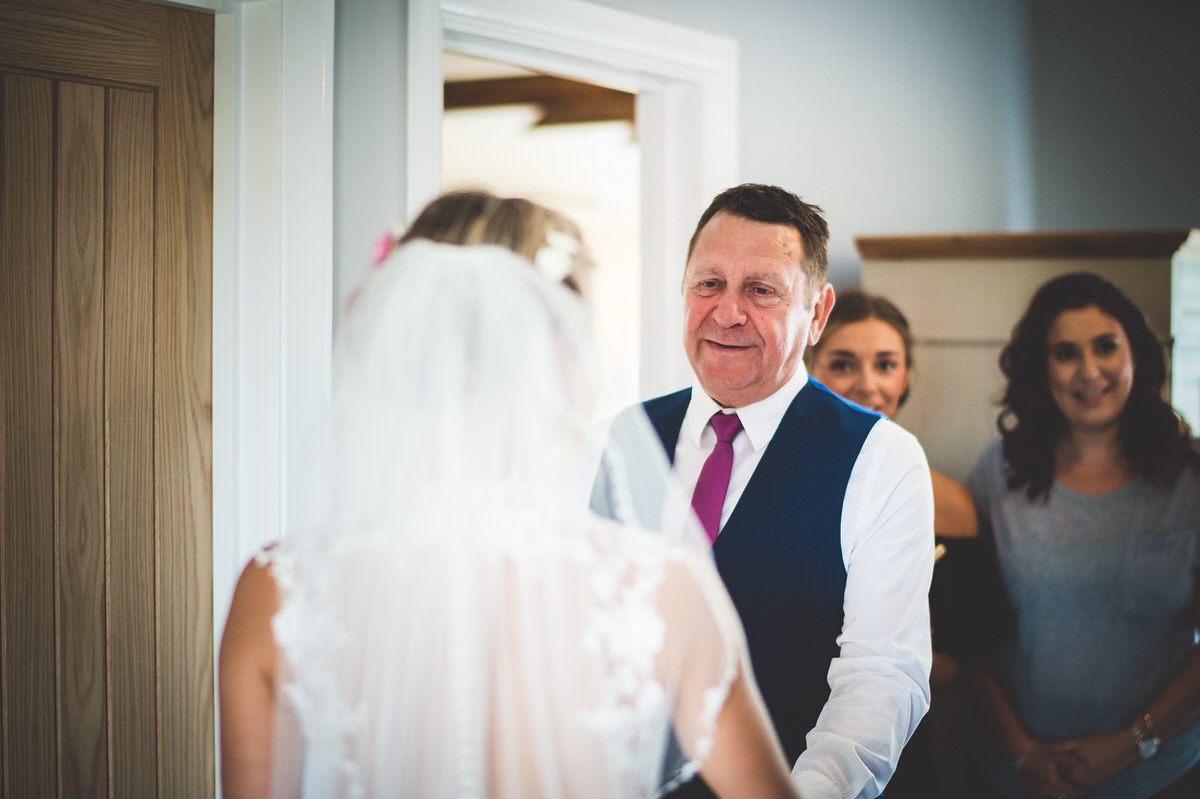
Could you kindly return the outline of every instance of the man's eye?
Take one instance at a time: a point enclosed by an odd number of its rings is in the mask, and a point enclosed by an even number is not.
[[[719,280],[713,279],[699,280],[695,285],[696,291],[703,294],[712,294],[719,290],[721,285]]]
[[[747,287],[746,292],[749,299],[760,306],[772,306],[778,303],[780,299],[780,295],[771,287],[757,284]]]

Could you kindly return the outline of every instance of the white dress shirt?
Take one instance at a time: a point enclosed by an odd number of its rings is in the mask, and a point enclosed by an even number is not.
[[[841,547],[847,574],[842,632],[838,639],[840,654],[832,661],[827,677],[832,692],[793,769],[794,780],[805,799],[876,799],[894,770],[902,749],[928,708],[931,649],[928,595],[933,566],[933,502],[929,468],[923,451],[913,435],[884,418],[870,430],[849,477],[842,508]],[[809,379],[802,364],[791,381],[770,397],[737,410],[744,429],[733,439],[734,463],[720,522],[723,528],[793,399]],[[675,451],[674,468],[681,485],[689,497],[716,439],[707,420],[721,408],[698,384],[694,386]]]

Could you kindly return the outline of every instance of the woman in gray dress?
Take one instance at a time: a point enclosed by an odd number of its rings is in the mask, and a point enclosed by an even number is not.
[[[995,735],[982,763],[985,778],[997,794],[1006,797],[1125,799],[1195,796],[1200,746],[1200,646],[1196,646],[1200,565],[1200,457],[1188,426],[1161,396],[1167,375],[1164,351],[1139,310],[1114,285],[1093,274],[1077,273],[1056,278],[1039,289],[1000,357],[1007,383],[998,424],[1002,438],[983,453],[966,482],[979,511],[981,537],[993,543],[1000,577],[1016,621],[1015,634],[999,644],[996,658],[981,671],[982,695]]]

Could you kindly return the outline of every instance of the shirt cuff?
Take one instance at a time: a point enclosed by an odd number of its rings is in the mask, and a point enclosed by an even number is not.
[[[844,799],[844,792],[827,777],[819,772],[807,770],[793,774],[793,782],[804,799]]]

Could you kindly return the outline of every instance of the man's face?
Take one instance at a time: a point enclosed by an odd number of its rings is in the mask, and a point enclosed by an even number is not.
[[[787,225],[763,223],[719,212],[702,228],[687,264],[684,281],[685,315],[684,345],[691,365],[704,389],[716,402],[727,407],[743,407],[770,396],[794,376],[806,344],[817,340],[834,302],[832,288],[827,284],[819,289],[814,303],[809,303],[806,278],[802,268],[803,250],[799,232]]]

